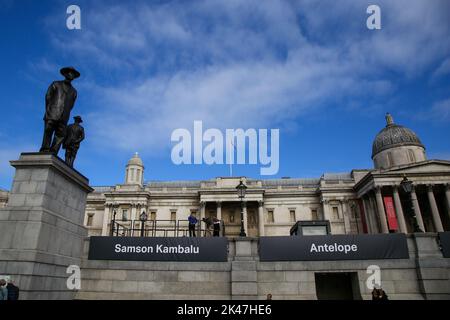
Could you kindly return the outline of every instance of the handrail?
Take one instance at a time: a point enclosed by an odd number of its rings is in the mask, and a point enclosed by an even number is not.
[[[140,236],[151,237],[157,237],[162,235],[164,237],[170,236],[177,237],[184,237],[189,236],[189,225],[188,220],[146,220],[142,226],[142,221],[136,219],[134,220],[129,219],[125,220],[113,220],[111,222],[110,236],[121,236],[136,237]],[[200,222],[200,220],[196,228],[197,236],[206,236],[207,232],[210,233],[210,230],[202,229]]]

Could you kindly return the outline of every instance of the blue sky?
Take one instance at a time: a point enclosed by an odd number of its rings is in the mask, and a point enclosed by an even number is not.
[[[356,168],[372,168],[371,151],[373,138],[385,125],[384,114],[389,111],[397,122],[413,129],[425,144],[429,158],[450,159],[450,1],[255,1],[66,1],[0,0],[0,28],[2,47],[0,51],[0,102],[3,124],[0,128],[0,187],[10,189],[14,172],[7,161],[19,158],[20,151],[38,151],[42,137],[44,97],[49,83],[60,78],[59,69],[67,65],[74,65],[83,75],[73,83],[79,94],[73,113],[83,116],[87,138],[81,146],[75,167],[90,179],[92,185],[111,185],[123,182],[125,163],[137,150],[145,162],[145,180],[209,179],[230,174],[228,165],[174,165],[171,160],[171,132],[178,127],[192,129],[194,120],[202,120],[205,128],[280,128],[280,168],[277,175],[262,178],[293,177],[318,177],[325,172],[344,172]],[[71,3],[81,7],[82,30],[66,29],[66,9]],[[366,26],[368,4],[377,4],[381,8],[382,30],[368,30]],[[259,165],[234,165],[233,174],[259,178]]]

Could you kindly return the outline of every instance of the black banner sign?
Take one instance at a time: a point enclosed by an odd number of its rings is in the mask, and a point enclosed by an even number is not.
[[[316,261],[339,260],[355,260],[390,259],[409,259],[406,235],[400,234],[353,235],[340,235],[273,237],[261,237],[259,243],[260,257],[260,261]]]
[[[228,251],[228,242],[226,238],[222,237],[137,237],[103,237],[91,236],[90,243],[88,260],[116,260],[139,261],[180,261],[203,262],[220,262],[227,261]]]
[[[439,232],[438,234],[441,247],[444,259],[445,258],[450,258],[450,232]]]

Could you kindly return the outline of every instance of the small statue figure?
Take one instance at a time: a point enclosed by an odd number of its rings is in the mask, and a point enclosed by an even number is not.
[[[65,67],[60,70],[60,72],[65,78],[65,80],[59,81],[55,81],[50,85],[46,94],[46,109],[44,119],[45,124],[43,140],[40,152],[51,152],[57,156],[64,138],[67,124],[70,117],[70,113],[75,103],[77,96],[77,91],[70,83],[81,75],[74,67]]]
[[[69,125],[66,130],[66,136],[63,143],[63,149],[66,149],[65,156],[65,161],[69,166],[73,168],[73,164],[76,157],[77,152],[80,146],[81,141],[85,139],[84,128],[79,123],[83,122],[80,116],[74,116],[74,123]]]

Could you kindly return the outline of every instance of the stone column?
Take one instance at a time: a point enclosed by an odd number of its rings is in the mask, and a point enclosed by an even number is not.
[[[222,201],[217,201],[216,204],[217,204],[216,217],[218,220],[222,220],[221,202]]]
[[[377,216],[377,210],[375,202],[375,197],[371,195],[368,196],[368,201],[370,208],[370,215],[372,223],[373,229],[373,233],[375,234],[380,232],[380,223],[376,216]]]
[[[436,202],[433,191],[433,186],[428,184],[427,188],[427,192],[430,205],[432,213],[432,216],[436,232],[443,232],[443,226],[441,220]]]
[[[199,220],[198,225],[198,231],[199,235],[197,236],[202,236],[201,234],[202,226],[205,226],[205,230],[206,230],[206,226],[204,225],[202,225],[202,219],[205,218],[205,214],[206,202],[202,201],[200,203],[200,216],[198,220]],[[205,234],[203,235],[206,235],[206,231]]]
[[[105,206],[103,218],[102,231],[102,236],[109,236],[110,230],[108,227],[108,224],[110,220],[112,204],[106,203]]]
[[[411,193],[411,199],[414,211],[417,221],[418,225],[421,230],[425,232],[426,231],[424,225],[421,213],[419,204],[415,190],[415,186],[413,186]]]
[[[394,184],[393,189],[393,193],[394,203],[396,211],[400,232],[403,233],[407,234],[407,229],[403,211],[398,191],[398,186]]]
[[[216,212],[216,217],[219,221],[220,219],[220,228],[219,235],[221,236],[225,236],[224,231],[224,222],[222,220],[222,214],[221,201],[217,201],[216,203],[217,207]]]
[[[328,205],[329,201],[324,199],[322,201],[322,208],[323,216],[323,220],[330,220],[329,215],[328,209]]]
[[[446,184],[446,191],[445,191],[447,206],[447,213],[449,216],[450,218],[450,184]]]
[[[362,197],[364,211],[368,232],[370,234],[374,233],[372,227],[372,222],[370,217],[368,199],[367,201],[366,196],[362,196],[361,199]]]
[[[341,200],[341,205],[344,223],[345,234],[351,234],[352,232],[352,230],[350,221],[349,204],[347,199],[346,199],[342,201]]]
[[[243,201],[243,212],[244,228],[245,232],[248,237],[248,223],[247,206],[247,202],[245,201]]]
[[[259,235],[260,237],[265,235],[264,224],[265,223],[264,218],[264,203],[263,201],[259,201],[258,204],[258,223]]]
[[[133,203],[131,205],[131,214],[130,218],[131,220],[135,220],[137,219],[136,214],[137,204]]]
[[[383,202],[381,191],[381,187],[377,187],[376,190],[376,197],[377,207],[378,217],[380,222],[381,228],[381,232],[384,233],[389,233],[387,221]]]

